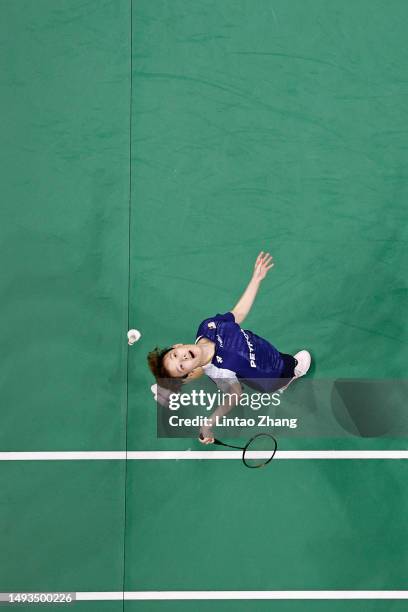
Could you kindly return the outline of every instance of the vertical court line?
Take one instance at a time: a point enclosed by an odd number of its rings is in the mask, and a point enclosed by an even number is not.
[[[128,281],[127,304],[127,330],[130,330],[130,298],[131,276],[131,213],[132,191],[132,121],[133,67],[133,0],[129,0],[129,9],[130,13],[129,26],[130,48],[129,69],[130,73],[129,80],[129,187],[128,210]],[[125,590],[126,568],[126,538],[127,516],[127,506],[128,446],[128,417],[129,395],[129,346],[127,343],[126,358],[126,391],[125,414],[125,454],[124,477],[124,496],[123,515],[124,519],[123,536],[123,566],[122,589],[122,610],[125,612]]]

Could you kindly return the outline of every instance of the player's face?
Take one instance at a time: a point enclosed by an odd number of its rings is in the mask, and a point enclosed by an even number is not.
[[[182,377],[191,372],[200,364],[201,348],[195,344],[175,344],[165,356],[163,362],[166,369],[171,377]]]

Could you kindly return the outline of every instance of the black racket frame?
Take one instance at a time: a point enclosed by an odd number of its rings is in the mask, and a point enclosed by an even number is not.
[[[254,469],[263,467],[270,463],[273,459],[276,453],[277,449],[277,440],[271,434],[262,432],[257,434],[250,438],[250,439],[244,447],[227,444],[216,438],[214,438],[214,444],[215,444],[231,448],[238,449],[243,451],[242,456],[242,460],[245,466],[251,469]],[[255,439],[262,436],[266,436],[270,438],[274,441],[274,448],[271,457],[266,461],[258,465],[251,465],[246,462],[245,457],[246,450]]]

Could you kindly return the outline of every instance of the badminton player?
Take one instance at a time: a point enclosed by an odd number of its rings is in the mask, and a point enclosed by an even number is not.
[[[183,384],[206,373],[220,388],[227,391],[238,401],[242,391],[241,382],[258,391],[270,392],[285,388],[294,380],[306,374],[311,364],[311,356],[307,350],[301,350],[294,355],[282,353],[268,341],[249,330],[243,329],[241,325],[250,311],[261,284],[274,264],[270,254],[261,252],[256,259],[252,276],[244,292],[234,308],[224,314],[217,314],[201,322],[196,333],[195,344],[175,344],[168,348],[162,349],[156,348],[148,354],[148,364],[158,384],[153,386],[152,390],[163,399],[170,392],[178,392]],[[222,416],[233,407],[235,401],[231,398],[227,405],[219,406],[212,416]],[[214,439],[208,427],[199,439],[204,443],[212,443]]]

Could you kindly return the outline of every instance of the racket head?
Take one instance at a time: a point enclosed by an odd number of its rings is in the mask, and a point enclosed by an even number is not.
[[[248,441],[243,450],[242,459],[245,466],[249,468],[258,468],[263,467],[271,462],[275,455],[277,448],[277,441],[271,434],[265,433],[261,433],[254,436]]]

